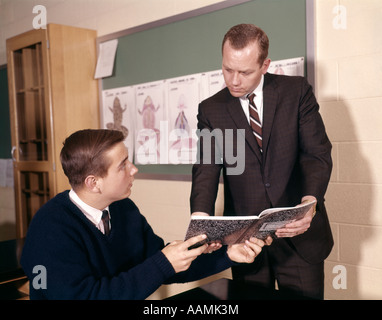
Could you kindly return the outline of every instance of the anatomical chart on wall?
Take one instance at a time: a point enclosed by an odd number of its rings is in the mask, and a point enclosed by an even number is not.
[[[130,161],[132,161],[134,153],[134,128],[135,106],[135,102],[134,87],[121,87],[103,91],[103,106],[102,123],[101,127],[107,129],[112,129],[121,131],[125,137],[125,144],[128,150]]]
[[[136,104],[135,148],[135,163],[140,164],[159,164],[164,162],[161,159],[161,154],[167,151],[167,141],[163,138],[161,133],[163,125],[163,122],[167,121],[167,112],[164,97],[164,81],[156,81],[135,86]]]
[[[167,80],[167,92],[168,114],[168,162],[171,164],[191,164],[195,162],[196,158],[197,138],[196,134],[197,124],[197,116],[199,100],[199,92],[200,74],[175,78]]]
[[[126,144],[129,150],[129,154],[134,155],[134,163],[139,164],[195,164],[197,152],[197,115],[199,103],[226,87],[222,69],[205,72],[139,84],[131,86],[112,89],[103,91],[102,127],[105,128],[121,130],[126,137]],[[304,76],[304,56],[303,57],[272,61],[267,72],[276,74],[292,76]]]
[[[208,77],[208,82],[209,96],[212,96],[221,90],[226,87],[226,85],[224,79],[222,70],[218,70],[214,71],[207,73]]]
[[[304,57],[299,57],[297,58],[287,59],[281,60],[273,61],[272,60],[267,72],[274,74],[293,76],[304,76]]]

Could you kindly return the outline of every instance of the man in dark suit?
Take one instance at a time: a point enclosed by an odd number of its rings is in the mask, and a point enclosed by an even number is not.
[[[224,187],[224,215],[258,215],[262,210],[272,207],[294,206],[309,200],[317,200],[317,205],[308,212],[304,218],[289,224],[276,232],[277,238],[270,247],[265,247],[253,265],[232,268],[234,280],[251,282],[274,289],[276,279],[279,290],[289,290],[302,295],[319,299],[323,299],[324,283],[324,260],[329,254],[334,244],[324,203],[324,197],[332,170],[331,148],[312,88],[303,77],[273,75],[266,72],[271,61],[267,58],[269,42],[265,33],[255,25],[241,24],[230,29],[223,39],[222,52],[222,70],[227,87],[199,104],[198,118],[199,140],[199,158],[193,169],[193,178],[190,202],[192,215],[214,214],[214,209],[221,171],[223,171]],[[208,131],[215,137],[216,147],[206,148],[208,135],[202,134]],[[255,94],[252,107],[257,113],[257,117],[250,109],[249,95]],[[240,161],[244,164],[242,170],[234,170]],[[237,163],[232,164],[232,155],[236,155]]]

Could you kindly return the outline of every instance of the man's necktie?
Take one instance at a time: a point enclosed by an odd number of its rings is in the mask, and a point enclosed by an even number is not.
[[[249,106],[250,124],[260,149],[261,152],[262,150],[262,127],[258,112],[258,110],[254,102],[254,100],[255,94],[253,93],[247,96],[247,97],[249,101]]]
[[[103,210],[102,213],[102,217],[101,219],[103,223],[104,229],[105,236],[106,234],[107,236],[110,232],[110,226],[109,222],[110,222],[109,214],[107,210]]]

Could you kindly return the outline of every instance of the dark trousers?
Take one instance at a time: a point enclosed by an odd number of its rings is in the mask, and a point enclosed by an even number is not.
[[[275,290],[275,281],[277,281],[277,286],[280,291],[290,292],[296,295],[322,300],[324,296],[324,262],[317,264],[310,264],[298,255],[290,241],[287,238],[274,240],[270,246],[264,246],[262,251],[252,264],[237,266],[232,268],[233,280],[237,281],[246,282],[272,290]]]

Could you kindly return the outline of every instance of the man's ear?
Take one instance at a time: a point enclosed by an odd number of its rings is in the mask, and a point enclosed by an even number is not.
[[[98,178],[93,175],[90,175],[85,178],[85,187],[86,187],[88,191],[98,193],[100,191],[99,188],[98,182]]]
[[[262,68],[262,74],[265,74],[267,72],[271,62],[271,59],[267,58],[264,60],[261,70]]]

